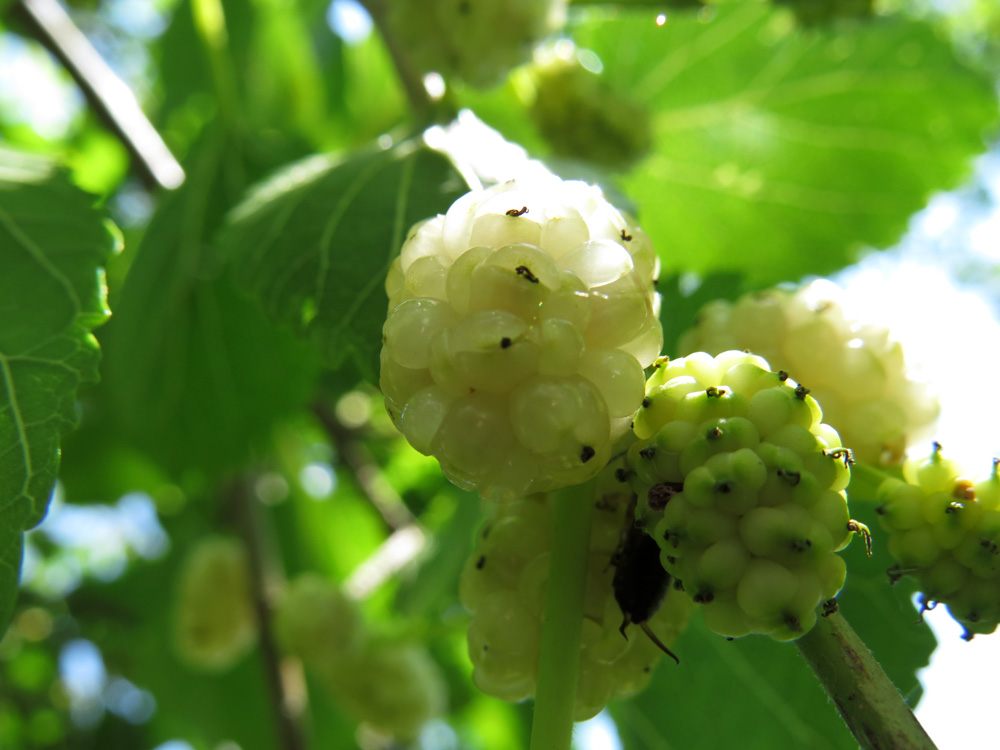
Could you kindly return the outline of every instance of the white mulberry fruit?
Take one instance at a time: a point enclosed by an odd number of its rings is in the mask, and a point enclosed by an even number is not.
[[[389,312],[383,331],[380,383],[389,415],[415,449],[438,458],[446,475],[460,487],[478,490],[483,497],[510,498],[584,482],[597,474],[610,458],[612,443],[625,433],[643,395],[643,368],[651,363],[663,345],[654,280],[659,262],[647,237],[590,185],[553,178],[523,186],[513,181],[462,196],[447,212],[414,226],[387,277]]]
[[[697,325],[679,340],[680,352],[705,351],[713,354],[736,349],[748,350],[766,359],[772,367],[788,370],[795,378],[809,384],[812,394],[823,404],[825,420],[837,430],[845,444],[851,447],[857,460],[871,464],[898,464],[904,459],[906,448],[928,435],[938,415],[938,403],[924,384],[913,379],[905,364],[902,346],[891,338],[888,329],[850,318],[838,300],[841,292],[833,283],[821,280],[794,291],[776,289],[745,295],[735,302],[713,301],[700,310]]]
[[[473,614],[468,633],[468,651],[474,666],[473,681],[484,692],[507,701],[518,701],[535,695],[552,537],[552,500],[542,495],[534,495],[514,502],[490,505],[488,520],[479,535],[476,548],[466,563],[459,586],[462,602]],[[636,627],[625,630],[629,626],[616,599],[614,558],[633,493],[607,470],[598,480],[598,492],[592,523],[587,570],[582,643],[575,711],[576,720],[581,721],[596,715],[611,699],[633,695],[645,687],[663,652]],[[682,633],[693,605],[683,592],[671,591],[646,624],[663,643],[670,644]]]

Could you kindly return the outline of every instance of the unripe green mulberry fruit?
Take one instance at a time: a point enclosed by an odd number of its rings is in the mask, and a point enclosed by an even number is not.
[[[836,596],[843,584],[846,567],[836,552],[848,544],[851,534],[844,490],[849,482],[848,454],[834,430],[821,422],[822,412],[808,390],[788,379],[785,372],[772,372],[766,360],[743,352],[727,351],[714,358],[702,352],[680,359],[659,361],[647,384],[647,394],[635,419],[634,432],[641,439],[630,447],[627,459],[645,527],[661,547],[661,564],[703,608],[707,626],[728,638],[761,632],[781,641],[797,638],[813,627],[820,604]]]
[[[903,460],[907,446],[928,435],[938,415],[938,403],[923,384],[912,380],[906,368],[901,345],[890,337],[889,330],[849,318],[838,300],[841,291],[829,281],[815,282],[796,291],[776,289],[746,295],[735,302],[717,301],[707,304],[699,313],[697,325],[679,340],[680,352],[705,351],[715,354],[728,350],[744,349],[765,358],[772,367],[784,369],[797,379],[808,384],[812,394],[823,404],[824,419],[838,431],[845,445],[850,446],[857,460],[871,464],[896,464]]]
[[[208,537],[198,542],[188,553],[182,565],[175,600],[174,639],[177,652],[186,663],[197,668],[216,671],[228,669],[256,644],[258,629],[252,602],[250,574],[246,551],[238,540],[220,537]]]
[[[615,170],[624,170],[647,153],[652,141],[650,114],[642,105],[608,83],[598,74],[588,69],[575,57],[552,53],[537,62],[531,69],[531,78],[534,83],[535,94],[530,113],[540,132],[547,140],[556,156],[592,161]],[[557,48],[560,52],[564,49],[561,42]]]
[[[348,660],[337,673],[329,678],[328,683],[337,696],[355,716],[377,730],[405,741],[414,739],[425,722],[444,713],[447,706],[447,690],[443,676],[425,647],[416,643],[385,641],[374,638],[361,654]]]
[[[469,654],[474,665],[473,680],[484,692],[507,701],[518,701],[535,695],[552,536],[552,501],[539,494],[513,502],[490,505],[488,519],[478,538],[476,549],[467,562],[460,583],[460,599],[473,614],[468,633]],[[635,694],[647,684],[662,653],[638,627],[626,626],[627,641],[620,630],[625,619],[614,594],[614,560],[632,495],[630,488],[614,478],[613,468],[598,479],[598,491],[592,523],[587,572],[581,657],[575,711],[576,721],[594,717],[611,699]],[[693,603],[681,591],[671,591],[646,624],[664,644],[671,644],[684,629]]]
[[[436,71],[448,79],[457,78],[472,86],[485,88],[499,83],[511,68],[528,61],[536,44],[564,24],[567,0],[411,0],[389,0],[386,18],[390,33],[404,46],[416,68],[423,72]]]
[[[446,686],[439,669],[425,648],[419,644],[389,640],[369,632],[355,605],[334,585],[319,575],[306,574],[293,581],[278,604],[275,627],[280,642],[285,650],[299,657],[309,670],[316,674],[333,696],[359,720],[379,731],[403,740],[412,740],[426,721],[443,713],[447,700]]]
[[[389,313],[383,331],[380,383],[390,417],[415,448],[438,458],[446,475],[461,488],[476,489],[485,497],[511,498],[579,483],[592,477],[607,463],[613,442],[625,432],[642,399],[643,370],[658,354],[662,339],[653,284],[658,262],[648,238],[603,198],[599,189],[580,182],[563,182],[554,178],[527,185],[509,182],[461,197],[447,212],[414,226],[388,276]]]
[[[965,627],[967,640],[977,633],[992,633],[1000,622],[1000,481],[996,462],[986,479],[969,479],[959,464],[943,456],[940,446],[936,444],[929,457],[909,459],[903,466],[904,481],[888,478],[878,488],[880,523],[889,534],[887,547],[897,563],[889,572],[892,581],[904,575],[912,576],[920,589],[926,606],[944,602],[954,619]]]
[[[275,631],[284,649],[296,655],[305,662],[325,671],[337,670],[348,657],[359,652],[365,644],[367,634],[363,622],[355,604],[344,596],[340,589],[318,574],[303,574],[291,583],[279,602],[276,613]]]

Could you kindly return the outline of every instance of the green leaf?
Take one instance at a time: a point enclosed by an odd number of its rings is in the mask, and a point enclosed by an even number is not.
[[[321,74],[311,35],[298,3],[270,0],[254,4],[253,45],[244,72],[246,85],[253,95],[247,97],[248,108],[255,123],[280,125],[284,131],[296,131],[310,136],[322,143],[328,111]]]
[[[195,150],[187,165],[188,182],[162,202],[143,237],[121,293],[113,321],[106,330],[108,392],[116,420],[123,434],[178,476],[188,468],[214,473],[242,467],[268,438],[274,423],[303,406],[313,395],[319,362],[314,353],[291,333],[272,324],[254,303],[238,293],[227,273],[209,274],[204,256],[211,237],[240,192],[241,183],[232,181],[241,165],[232,143],[212,132]]]
[[[898,240],[911,214],[923,206],[932,192],[953,187],[970,172],[970,158],[984,149],[984,132],[997,118],[997,104],[991,81],[957,63],[950,45],[925,24],[896,17],[829,30],[798,31],[789,13],[749,2],[716,7],[713,16],[673,14],[659,27],[652,12],[619,12],[612,17],[591,16],[573,32],[577,43],[598,53],[611,83],[629,90],[653,112],[654,152],[623,179],[624,188],[641,204],[641,222],[659,248],[667,271],[743,271],[751,283],[764,284],[837,269],[853,259],[862,245],[884,247]]]
[[[386,273],[413,223],[444,211],[463,190],[460,178],[442,155],[409,142],[388,150],[371,151],[343,160],[330,156],[317,156],[294,165],[260,187],[230,216],[230,226],[219,241],[221,256],[235,265],[237,279],[274,320],[291,324],[315,340],[328,364],[338,366],[351,354],[364,375],[373,381],[377,377],[382,325],[386,317],[387,299],[384,287]]]
[[[80,383],[97,381],[100,352],[90,330],[106,320],[102,265],[116,248],[116,241],[101,213],[93,209],[93,198],[71,185],[65,174],[55,171],[50,163],[0,148],[0,285],[0,634],[7,627],[17,587],[24,531],[38,523],[45,515],[57,474],[61,436],[77,424],[74,401]]]
[[[730,642],[705,628],[699,612],[695,614],[687,630],[672,648],[680,658],[679,666],[664,658],[646,691],[633,699],[613,703],[611,707],[626,750],[681,750],[685,748],[740,748],[744,750],[772,750],[776,748],[809,748],[813,750],[850,750],[858,746],[793,644],[779,643],[765,636],[750,636]],[[722,717],[706,713],[706,707],[713,707]]]

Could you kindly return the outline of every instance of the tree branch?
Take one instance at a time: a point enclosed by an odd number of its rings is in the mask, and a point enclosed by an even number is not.
[[[872,654],[838,611],[821,618],[810,632],[798,640],[796,644],[863,750],[937,750],[934,744]]]
[[[102,121],[117,134],[130,153],[134,164],[147,186],[156,186],[169,190],[179,187],[185,179],[184,172],[154,127],[142,111],[132,91],[110,68],[56,0],[22,0],[14,7],[37,35],[39,40],[55,55],[71,74]]]

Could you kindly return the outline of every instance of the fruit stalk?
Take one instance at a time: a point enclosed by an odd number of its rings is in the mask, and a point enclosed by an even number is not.
[[[586,569],[595,484],[592,480],[584,484],[565,488],[556,492],[553,527],[561,531],[554,536],[542,634],[536,697],[530,750],[569,750],[571,742],[582,630]]]
[[[386,0],[361,0],[360,3],[369,14],[379,32],[392,60],[403,89],[415,116],[419,120],[428,119],[434,108],[434,104],[425,87],[420,73],[411,60],[409,52],[397,40],[386,22],[388,10]]]
[[[936,747],[870,651],[839,612],[819,618],[815,627],[795,643],[809,664],[860,746],[864,750],[936,750]]]

